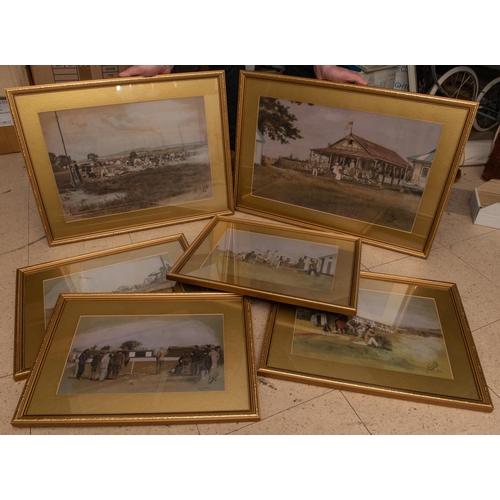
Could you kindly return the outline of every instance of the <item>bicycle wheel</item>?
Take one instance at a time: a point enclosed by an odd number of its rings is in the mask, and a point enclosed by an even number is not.
[[[440,90],[437,84],[434,84],[430,89],[429,94],[434,95],[438,95],[460,99],[469,100],[475,100],[479,89],[479,85],[477,76],[473,70],[466,66],[458,66],[448,71],[437,80],[444,93]]]
[[[479,102],[479,106],[473,126],[476,131],[487,131],[499,124],[500,116],[500,77],[497,77],[486,85],[479,94],[477,98]]]

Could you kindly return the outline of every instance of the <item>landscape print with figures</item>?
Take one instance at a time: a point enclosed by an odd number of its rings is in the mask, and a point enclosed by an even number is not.
[[[64,215],[67,222],[208,199],[213,197],[204,101],[203,96],[73,109],[39,113],[40,120]]]
[[[166,275],[172,267],[172,260],[167,252],[142,258],[89,270],[82,270],[81,272],[44,280],[43,285],[45,320],[45,325],[47,326],[58,298],[61,293],[149,293],[160,292],[165,293],[174,291],[175,282],[167,279]]]
[[[441,124],[418,120],[267,97],[260,97],[255,147],[252,186],[252,195],[393,229],[411,232],[430,173],[442,128]]]
[[[328,292],[332,290],[339,250],[338,246],[295,240],[289,238],[251,232],[227,229],[217,245],[205,261],[199,272],[221,275],[230,282],[234,280],[243,279],[261,280],[270,283],[290,286],[306,289]]]
[[[292,354],[337,362],[453,380],[453,377],[442,329],[434,299],[430,298],[360,289],[359,294],[357,316],[350,316],[329,313],[303,308],[297,308],[293,335]]]
[[[225,389],[224,363],[224,317],[220,314],[177,315],[114,316],[81,316],[58,388],[57,394],[89,394],[220,391]]]

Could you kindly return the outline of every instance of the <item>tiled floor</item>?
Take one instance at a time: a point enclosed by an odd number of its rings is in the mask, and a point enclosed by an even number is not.
[[[457,283],[496,410],[492,414],[389,399],[259,377],[261,421],[253,423],[153,426],[149,427],[13,428],[10,422],[25,382],[14,382],[12,375],[16,268],[182,232],[190,243],[209,221],[203,221],[49,248],[47,243],[21,154],[0,155],[0,267],[0,348],[2,363],[0,367],[0,434],[261,434],[331,434],[381,435],[396,434],[500,434],[500,338],[500,230],[475,225],[470,221],[469,200],[473,187],[481,185],[480,176],[484,167],[464,167],[462,177],[454,186],[431,252],[427,260],[364,245],[362,255],[362,269],[389,274],[418,277]],[[254,301],[253,312],[256,358],[259,356],[269,305],[266,301]]]

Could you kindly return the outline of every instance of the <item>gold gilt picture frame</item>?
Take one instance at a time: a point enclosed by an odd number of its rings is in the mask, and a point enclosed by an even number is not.
[[[109,294],[62,294],[58,302],[40,353],[29,377],[12,421],[13,426],[59,426],[144,425],[259,420],[259,413],[249,300],[232,294],[210,293],[160,294],[119,295]]]
[[[358,236],[366,243],[424,258],[428,256],[445,206],[451,190],[478,106],[475,102],[369,87],[277,75],[242,72],[240,77],[239,116],[237,134],[235,203],[237,210],[298,225],[347,233]]]
[[[58,298],[61,293],[168,293],[189,291],[182,284],[167,280],[166,274],[189,245],[183,233],[162,238],[83,255],[17,269],[16,318],[14,353],[14,380],[21,380],[27,378],[37,356]]]
[[[361,272],[357,316],[327,313],[318,309],[302,308],[277,303],[273,306],[264,341],[258,371],[260,375],[375,395],[486,412],[493,411],[493,406],[456,284]]]
[[[7,89],[6,93],[32,187],[49,245],[55,245],[205,218],[218,214],[229,214],[234,212],[224,75],[221,71],[195,73],[52,84]]]
[[[351,236],[246,220],[235,217],[217,216],[212,220],[168,273],[169,278],[178,282],[270,300],[274,300],[309,307],[320,307],[327,310],[353,314],[356,310],[361,248],[360,239]]]

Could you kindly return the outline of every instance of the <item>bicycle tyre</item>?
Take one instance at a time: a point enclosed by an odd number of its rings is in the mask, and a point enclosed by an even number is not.
[[[473,125],[474,129],[481,132],[489,130],[499,124],[500,112],[500,76],[491,81],[482,89],[477,98],[479,103],[479,108]]]
[[[445,94],[442,93],[437,84],[434,84],[429,91],[429,95],[438,95],[466,100],[475,100],[479,90],[479,83],[476,73],[470,68],[466,66],[458,66],[446,72],[438,79],[438,83],[445,92]]]

